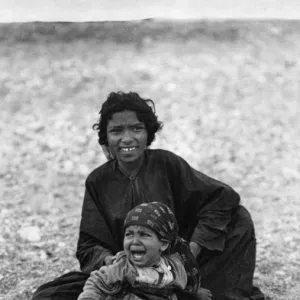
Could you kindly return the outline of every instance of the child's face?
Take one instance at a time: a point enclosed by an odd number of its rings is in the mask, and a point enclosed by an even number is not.
[[[160,240],[157,235],[154,231],[146,227],[137,225],[133,225],[126,228],[123,243],[124,250],[129,260],[135,265],[141,267],[146,267],[151,266],[158,263],[160,259],[162,252],[168,248],[168,242]]]

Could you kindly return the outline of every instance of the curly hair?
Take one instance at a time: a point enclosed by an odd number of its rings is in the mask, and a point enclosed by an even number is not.
[[[98,142],[100,145],[104,145],[108,146],[107,135],[107,129],[108,121],[111,120],[113,114],[117,112],[121,112],[127,110],[135,111],[137,115],[138,120],[144,123],[148,134],[147,141],[147,146],[150,146],[153,141],[154,141],[156,132],[160,131],[163,127],[163,123],[159,121],[156,115],[155,107],[154,102],[150,99],[144,99],[140,97],[138,93],[132,92],[127,93],[121,92],[111,92],[108,96],[106,101],[103,104],[101,109],[99,113],[100,115],[99,122],[93,125],[93,129],[98,131]]]

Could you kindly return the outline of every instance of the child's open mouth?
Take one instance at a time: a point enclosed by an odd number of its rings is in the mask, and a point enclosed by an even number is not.
[[[131,255],[133,259],[138,260],[142,259],[146,252],[144,251],[131,251]]]

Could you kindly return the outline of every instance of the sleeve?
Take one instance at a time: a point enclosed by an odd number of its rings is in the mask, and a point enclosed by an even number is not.
[[[106,298],[106,296],[101,289],[101,275],[100,271],[93,271],[90,276],[87,280],[83,288],[83,292],[79,295],[78,300],[101,300]]]
[[[104,266],[99,270],[93,271],[83,287],[83,292],[79,296],[78,300],[102,300],[106,299],[108,295],[113,295],[118,293],[121,289],[121,282],[110,282],[111,277],[110,272],[113,268],[111,266],[110,270]]]
[[[173,268],[173,271],[175,275],[175,279],[173,285],[177,288],[183,290],[186,288],[187,282],[187,275],[186,271],[184,267],[184,264],[177,253],[175,254],[173,254],[168,257],[167,258],[171,264]]]
[[[100,268],[103,264],[106,256],[114,254],[114,249],[116,248],[115,243],[105,217],[101,204],[92,180],[86,179],[86,186],[84,199],[83,203],[81,221],[76,256],[80,264],[80,267],[83,272],[88,273]]]
[[[174,160],[171,164],[172,176],[172,187],[175,200],[174,206],[180,229],[183,228],[188,231],[188,236],[183,237],[196,243],[200,246],[212,250],[216,250],[223,251],[227,232],[227,226],[231,219],[232,211],[239,205],[240,199],[239,195],[229,186],[210,177],[194,169],[184,160],[176,154]]]
[[[206,206],[202,209],[198,209],[197,214],[198,223],[190,240],[210,250],[216,250],[223,251],[225,244],[227,229],[227,227],[231,219],[233,209],[237,207],[239,203],[240,199],[238,194],[234,190],[229,187],[218,187],[214,192],[210,193],[208,202]]]

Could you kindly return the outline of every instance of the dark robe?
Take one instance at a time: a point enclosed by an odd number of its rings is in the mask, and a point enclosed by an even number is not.
[[[109,161],[93,171],[86,180],[86,189],[83,203],[81,224],[76,256],[79,261],[82,272],[74,272],[63,276],[47,284],[40,287],[34,295],[33,300],[75,300],[82,290],[84,283],[90,272],[101,267],[107,255],[113,255],[122,249],[123,233],[123,223],[127,213],[135,206],[142,203],[156,201],[163,202],[173,210],[178,221],[180,236],[201,246],[202,250],[198,258],[202,278],[201,286],[210,289],[215,300],[230,300],[265,299],[260,290],[252,286],[255,263],[256,244],[254,228],[250,215],[245,208],[240,205],[240,197],[232,188],[225,184],[209,177],[191,167],[185,160],[169,151],[161,150],[146,150],[143,163],[138,173],[135,177],[130,178],[120,171],[115,160]],[[179,299],[191,299],[187,294],[178,294]]]

